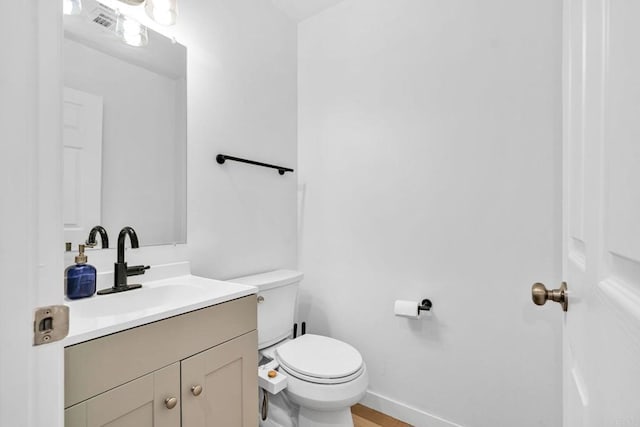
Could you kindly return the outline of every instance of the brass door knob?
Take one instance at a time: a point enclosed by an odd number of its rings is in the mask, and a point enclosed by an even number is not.
[[[535,283],[532,287],[532,298],[533,302],[537,305],[544,305],[548,299],[549,300],[560,303],[562,306],[563,311],[567,311],[568,307],[567,286],[566,282],[562,282],[562,283],[559,289],[548,290],[543,283]]]
[[[203,389],[201,385],[196,385],[191,387],[191,391],[194,396],[199,396],[202,392]]]
[[[166,398],[164,402],[167,409],[172,409],[176,406],[178,401],[176,397],[168,397],[170,398]]]

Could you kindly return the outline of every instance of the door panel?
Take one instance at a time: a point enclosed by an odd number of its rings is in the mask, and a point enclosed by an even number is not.
[[[607,161],[606,179],[607,205],[607,249],[612,252],[638,262],[640,257],[640,220],[640,194],[637,189],[640,178],[640,120],[638,120],[638,108],[640,104],[640,51],[638,20],[640,16],[640,3],[634,0],[617,0],[607,2],[608,36],[606,58],[607,69],[605,95],[605,157]]]
[[[86,402],[83,402],[76,405],[66,409],[64,413],[64,427],[87,427],[87,413]]]
[[[565,51],[570,57],[569,62],[565,64],[565,71],[568,75],[565,87],[565,133],[570,142],[565,148],[566,154],[571,160],[565,169],[565,177],[571,190],[567,195],[569,221],[568,226],[568,234],[571,239],[570,255],[584,259],[584,134],[584,117],[583,102],[585,81],[582,64],[584,53],[584,36],[582,32],[581,19],[584,7],[583,0],[567,0],[565,6],[565,39],[570,39],[570,45],[565,44]]]
[[[141,427],[154,425],[153,414],[153,402],[149,402],[144,405],[139,407],[128,413],[110,422],[103,424],[95,424],[95,426],[108,427],[132,427],[137,426]]]
[[[122,385],[79,404],[69,408],[65,412],[65,427],[179,427],[181,422],[180,415],[181,406],[179,397],[180,387],[180,366],[178,362],[167,367]],[[166,408],[165,399],[175,397],[179,400],[173,409]]]
[[[122,427],[153,427],[153,401],[154,397],[153,382],[153,375],[150,374],[91,399],[87,403],[87,427],[115,426]]]
[[[564,269],[569,288],[569,309],[564,320],[564,427],[640,426],[640,405],[636,402],[640,392],[640,305],[640,167],[640,28],[640,3],[635,0],[565,0],[564,65],[564,141],[565,165]]]
[[[603,108],[602,184],[603,188],[602,210],[603,236],[598,286],[596,291],[595,320],[603,341],[594,353],[594,363],[597,374],[594,384],[598,389],[594,421],[604,425],[640,425],[640,406],[637,401],[640,394],[640,317],[640,123],[638,117],[640,102],[640,4],[637,0],[603,1],[602,13],[604,40],[603,67],[604,71]]]
[[[63,109],[64,129],[63,133],[64,151],[63,186],[63,216],[66,242],[81,243],[85,240],[91,227],[100,224],[101,212],[101,181],[103,104],[102,97],[65,87]]]
[[[191,427],[211,427],[215,426],[236,427],[255,427],[257,420],[257,395],[258,391],[256,370],[257,364],[257,331],[249,333],[182,361],[182,381],[183,425]],[[202,393],[195,396],[191,389],[195,386],[202,386]]]
[[[242,368],[243,362],[241,358],[230,360],[222,360],[214,363],[223,363],[219,366],[210,365],[205,368],[209,372],[205,377],[205,382],[204,387],[208,390],[207,397],[207,401],[211,404],[210,409],[211,413],[216,419],[216,424],[228,426],[242,426],[242,382],[237,380],[242,377]],[[220,387],[219,384],[227,384],[227,387]]]

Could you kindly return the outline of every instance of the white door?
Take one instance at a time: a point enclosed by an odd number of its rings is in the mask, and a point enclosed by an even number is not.
[[[640,0],[565,0],[564,35],[564,274],[569,290],[568,310],[564,318],[563,356],[564,427],[625,427],[640,426]]]
[[[79,243],[84,243],[91,228],[100,224],[101,214],[101,178],[103,102],[102,97],[73,89],[64,87],[63,119],[64,125],[63,136],[64,152],[63,187],[63,206],[64,236],[65,242],[72,242],[74,251]]]
[[[63,300],[62,189],[62,108],[61,70],[62,10],[59,2],[49,0],[2,2],[3,13],[8,17],[0,28],[1,49],[0,82],[0,183],[0,285],[2,292],[0,305],[0,426],[41,427],[63,427],[63,349],[60,342],[33,347],[34,311],[35,307],[61,304]]]

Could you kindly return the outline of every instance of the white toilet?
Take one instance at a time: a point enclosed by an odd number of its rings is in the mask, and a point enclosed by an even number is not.
[[[299,282],[304,278],[301,272],[286,270],[277,270],[272,272],[232,279],[232,282],[251,285],[258,287],[258,328],[260,359],[264,362],[272,359],[270,366],[276,367],[280,374],[287,377],[286,387],[281,393],[286,394],[281,398],[272,400],[270,406],[281,405],[293,406],[293,408],[275,408],[269,412],[292,414],[292,418],[298,417],[285,423],[272,422],[264,425],[281,425],[305,427],[353,427],[350,407],[363,398],[368,385],[368,376],[365,364],[359,352],[350,345],[335,339],[319,335],[305,334],[295,339],[291,338]]]

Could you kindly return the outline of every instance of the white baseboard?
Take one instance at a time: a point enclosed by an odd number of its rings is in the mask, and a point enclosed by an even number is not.
[[[460,425],[439,417],[425,412],[418,409],[373,392],[367,391],[366,395],[360,403],[363,405],[381,412],[417,427],[464,427]]]

